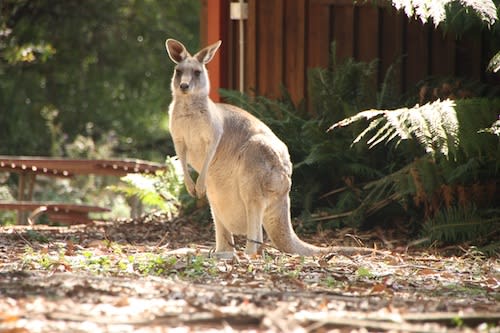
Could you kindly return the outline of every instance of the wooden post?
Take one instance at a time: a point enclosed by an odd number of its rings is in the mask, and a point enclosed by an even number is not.
[[[227,51],[224,50],[229,44],[227,38],[228,33],[227,28],[229,17],[229,0],[210,0],[203,4],[206,6],[205,31],[201,34],[206,33],[206,39],[205,43],[202,47],[212,44],[219,40],[223,40],[223,44],[214,58],[207,66],[209,73],[211,84],[210,98],[215,102],[220,102],[220,97],[218,91],[219,88],[227,88],[227,76],[228,70]]]
[[[19,172],[18,189],[18,201],[23,201],[25,197],[25,186],[27,173],[25,172],[21,172],[20,174]],[[17,223],[18,225],[22,224],[26,224],[26,215],[24,211],[18,209],[17,214]]]

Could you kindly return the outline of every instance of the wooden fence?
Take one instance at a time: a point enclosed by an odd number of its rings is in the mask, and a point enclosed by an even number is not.
[[[414,19],[408,19],[403,13],[399,13],[389,5],[375,5],[371,3],[356,5],[350,0],[248,0],[249,15],[244,24],[245,48],[244,76],[245,90],[272,97],[279,97],[281,84],[287,88],[296,102],[306,95],[308,68],[329,66],[331,41],[336,41],[336,58],[338,62],[350,57],[360,61],[379,59],[377,77],[380,84],[388,67],[396,63],[399,75],[399,92],[408,90],[421,80],[430,76],[454,76],[486,81],[498,80],[498,76],[484,72],[488,61],[495,51],[490,49],[484,33],[457,38],[451,33],[446,35],[431,24],[424,24]],[[239,43],[238,22],[229,19],[229,0],[202,0],[201,43],[214,42],[209,32],[218,29],[219,36],[224,42],[221,52],[221,56],[219,84],[223,88],[238,89],[239,75]],[[217,22],[213,22],[209,1],[215,1],[220,5]]]

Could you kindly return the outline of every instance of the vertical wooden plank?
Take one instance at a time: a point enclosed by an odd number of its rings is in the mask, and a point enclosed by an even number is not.
[[[258,69],[257,76],[259,91],[260,94],[273,98],[280,96],[280,86],[283,81],[283,22],[284,18],[283,11],[284,7],[283,0],[274,0],[272,1],[259,1],[258,11],[259,19],[259,23],[257,27],[259,44],[257,52],[258,56]]]
[[[379,49],[379,8],[372,4],[367,3],[362,6],[358,6],[355,25],[357,26],[356,30],[355,41],[356,43],[354,56],[358,61],[369,62],[380,58]]]
[[[354,55],[356,60],[369,63],[380,58],[379,49],[379,8],[373,4],[367,3],[361,6],[357,6],[357,15],[355,15],[354,29],[355,33],[354,41],[355,45],[354,50]],[[380,69],[380,64],[379,61],[376,65],[375,72],[371,78],[369,84],[373,91],[377,91],[377,85],[379,81]]]
[[[406,75],[404,86],[405,86],[406,90],[411,89],[421,80],[425,78],[429,75],[429,24],[423,25],[421,22],[414,19],[410,19],[407,26],[406,49],[406,53],[407,55],[404,68]]]
[[[307,35],[307,68],[320,67],[327,68],[329,63],[330,37],[328,28],[330,19],[330,12],[328,6],[316,0],[309,0],[308,12]]]
[[[397,12],[392,6],[388,6],[383,9],[380,36],[380,69],[381,73],[379,83],[381,85],[389,69],[392,66],[391,83],[395,89],[395,93],[400,94],[402,91],[402,73],[403,53],[404,27],[405,21],[404,14]],[[394,80],[398,80],[395,83]]]
[[[305,66],[305,17],[306,13],[305,0],[286,0],[285,5],[285,45],[284,58],[285,60],[284,83],[290,94],[294,102],[297,103],[304,97],[305,83],[306,79]]]
[[[257,13],[257,0],[248,0],[248,19],[246,20],[245,51],[245,85],[247,93],[252,94],[258,90],[257,81],[257,52],[256,50],[260,47],[256,44],[258,43],[257,34],[257,24],[258,20]]]
[[[208,35],[207,37],[208,17],[208,1],[210,0],[201,0],[200,11],[200,45],[201,43],[200,47],[206,45],[207,45]]]
[[[206,44],[210,44],[215,42],[218,40],[227,40],[227,34],[229,15],[229,0],[207,0],[206,37],[207,39]],[[227,53],[226,46],[223,44],[211,62],[207,64],[207,68],[210,73],[211,87],[210,98],[217,102],[221,100],[218,92],[219,87],[227,87],[228,78],[227,73]]]
[[[220,15],[220,35],[219,39],[223,41],[225,40],[229,40],[229,29],[231,20],[230,19],[230,4],[231,0],[221,0]],[[216,89],[223,88],[229,88],[228,81],[229,83],[229,76],[228,65],[230,62],[228,54],[228,48],[221,47],[220,54],[220,85],[215,87]],[[220,102],[220,96],[219,99]]]
[[[333,6],[332,38],[336,43],[336,63],[342,62],[348,58],[354,57],[355,39],[355,28],[354,24],[355,20],[355,8],[354,3],[350,4],[340,4]]]
[[[439,29],[433,29],[431,33],[431,53],[430,73],[434,76],[450,76],[454,74],[455,66],[455,39],[453,34],[445,34]]]
[[[482,58],[481,39],[480,34],[475,35],[471,34],[466,34],[457,41],[456,56],[456,75],[462,77],[469,79],[479,80],[481,77],[481,64]]]

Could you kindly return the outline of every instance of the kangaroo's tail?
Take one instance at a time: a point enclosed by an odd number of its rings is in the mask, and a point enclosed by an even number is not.
[[[329,248],[319,247],[303,241],[297,236],[292,227],[290,216],[290,201],[288,196],[275,202],[267,208],[264,219],[264,229],[274,245],[280,250],[284,252],[308,256],[323,254],[329,252]]]

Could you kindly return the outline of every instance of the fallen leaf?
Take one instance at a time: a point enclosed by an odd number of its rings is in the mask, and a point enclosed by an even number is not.
[[[124,296],[117,300],[114,304],[114,306],[118,307],[122,307],[130,305],[130,303],[128,297]]]
[[[437,273],[436,271],[432,269],[425,268],[418,271],[419,276],[420,275],[432,275]]]
[[[4,314],[0,314],[0,323],[10,323],[18,321],[20,319],[18,316],[14,315]],[[1,332],[3,333],[4,332],[0,330],[0,332]]]
[[[447,272],[444,272],[440,274],[441,277],[447,279],[451,279],[455,278],[455,275],[451,273]]]
[[[68,240],[66,243],[66,248],[65,255],[70,256],[74,256],[75,254],[75,246],[73,242],[74,241]]]
[[[381,283],[377,284],[375,284],[372,288],[370,292],[371,293],[379,293],[384,292],[387,288],[385,284]]]

